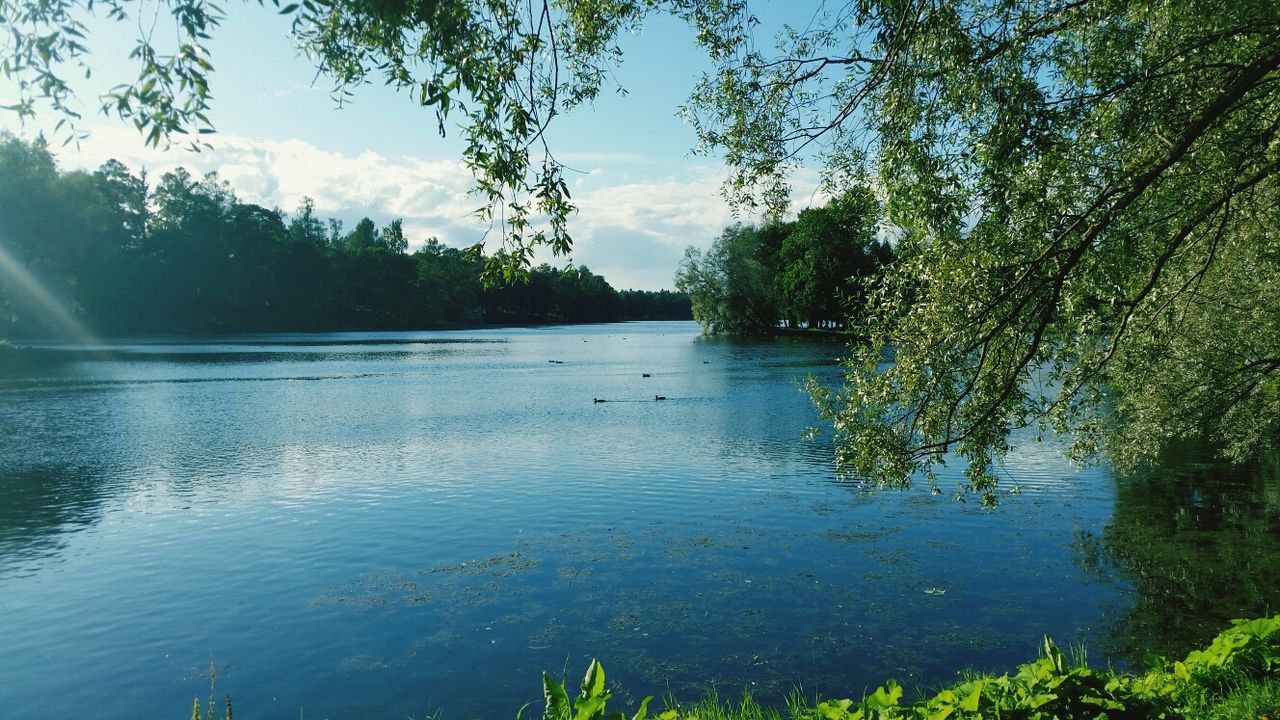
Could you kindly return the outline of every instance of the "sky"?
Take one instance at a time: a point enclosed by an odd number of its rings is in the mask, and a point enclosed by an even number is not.
[[[93,170],[112,157],[137,170],[144,166],[153,178],[181,166],[198,175],[215,171],[232,185],[240,200],[293,212],[305,196],[312,197],[319,215],[340,218],[350,227],[367,215],[379,225],[401,218],[412,249],[432,237],[459,248],[479,241],[487,228],[472,216],[480,200],[468,194],[473,178],[460,162],[462,147],[456,131],[441,140],[433,112],[418,107],[407,95],[377,83],[358,88],[353,101],[337,108],[327,80],[291,45],[288,20],[255,3],[226,5],[227,16],[209,44],[215,69],[211,77],[213,135],[204,137],[214,148],[193,154],[176,143],[166,151],[147,147],[133,127],[96,113],[98,93],[137,74],[127,61],[135,25],[103,22],[92,24],[89,40],[94,78],[77,86],[88,139],[55,149],[61,168]],[[687,26],[667,17],[653,17],[637,33],[622,38],[623,62],[614,75],[626,94],[607,89],[596,102],[557,119],[549,135],[555,155],[573,170],[567,178],[578,212],[569,222],[575,245],[571,259],[540,257],[556,264],[585,264],[616,287],[653,290],[673,287],[673,276],[686,246],[708,247],[724,227],[737,219],[718,191],[726,172],[716,159],[691,155],[697,136],[677,115],[702,71],[710,67]],[[756,2],[751,8],[770,24],[805,23],[812,14],[810,3]],[[13,113],[0,111],[0,128],[29,139],[43,130],[53,141],[56,118],[47,112],[22,126]],[[800,178],[794,187],[797,207],[814,201],[813,182]],[[0,80],[0,106],[12,101],[15,87]]]

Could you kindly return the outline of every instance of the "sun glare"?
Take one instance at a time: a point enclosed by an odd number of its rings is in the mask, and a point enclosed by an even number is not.
[[[87,344],[98,344],[98,339],[82,322],[21,263],[10,253],[3,237],[0,237],[0,282],[17,293],[11,299],[30,308],[48,329],[67,340]]]

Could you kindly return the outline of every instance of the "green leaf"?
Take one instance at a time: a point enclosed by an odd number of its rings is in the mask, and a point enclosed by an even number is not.
[[[1025,698],[1025,704],[1031,709],[1036,709],[1058,698],[1057,694],[1047,693],[1042,694],[1030,695]]]
[[[593,659],[588,668],[583,678],[581,685],[581,699],[587,699],[600,696],[604,694],[605,682],[605,674],[601,664],[598,661]]]
[[[602,716],[607,700],[607,694],[602,694],[584,698],[580,698],[576,701],[574,709],[573,720],[597,720]]]
[[[553,679],[544,671],[543,676],[544,694],[546,705],[544,716],[545,720],[570,720],[572,716],[570,702],[564,683]]]
[[[851,711],[850,708],[853,704],[852,700],[845,699],[820,702],[814,709],[817,716],[822,720],[856,720],[862,717],[862,710]]]
[[[1081,702],[1098,706],[1105,710],[1112,710],[1123,711],[1126,706],[1119,702],[1106,698],[1090,696],[1081,697]]]
[[[869,706],[873,709],[881,709],[894,707],[898,707],[898,702],[903,693],[903,689],[892,679],[886,682],[885,686],[878,688],[866,701]]]
[[[1065,658],[1061,652],[1052,641],[1048,634],[1043,637],[1043,652],[1055,671],[1060,674],[1065,672]]]
[[[652,696],[646,696],[642,701],[637,712],[633,715],[632,720],[646,720],[647,716],[649,702],[652,700]]]
[[[953,714],[956,708],[951,705],[941,705],[937,709],[928,711],[927,720],[944,720]]]
[[[985,681],[981,680],[975,681],[973,691],[959,703],[959,707],[963,710],[970,712],[977,712],[979,707],[982,691],[985,685]]]
[[[297,3],[291,3],[280,9],[279,14],[284,15],[290,14],[297,10],[300,4]]]

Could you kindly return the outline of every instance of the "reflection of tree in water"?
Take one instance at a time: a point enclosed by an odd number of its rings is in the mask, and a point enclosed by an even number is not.
[[[65,534],[82,529],[99,521],[104,498],[100,482],[87,468],[60,464],[51,464],[12,468],[0,468],[0,568],[56,550]]]
[[[1158,470],[1139,477],[1117,479],[1116,510],[1100,541],[1081,543],[1081,560],[1095,569],[1114,568],[1134,587],[1133,607],[1116,631],[1120,653],[1134,658],[1146,650],[1168,656],[1181,654],[1194,645],[1204,643],[1233,618],[1260,616],[1280,610],[1280,473],[1274,463],[1267,467],[1234,469],[1169,461]]]

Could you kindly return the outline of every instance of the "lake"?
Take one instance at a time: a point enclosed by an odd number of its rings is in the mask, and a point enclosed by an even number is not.
[[[632,323],[523,329],[259,336],[109,342],[95,348],[53,344],[0,372],[0,718],[189,716],[193,696],[208,697],[210,663],[240,718],[512,717],[524,702],[541,703],[540,671],[566,671],[574,684],[592,657],[601,659],[623,707],[667,691],[692,701],[712,685],[729,698],[748,688],[764,701],[779,702],[797,686],[809,695],[854,696],[890,677],[916,688],[948,681],[965,666],[1002,671],[1034,657],[1043,633],[1121,664],[1147,648],[1180,654],[1233,617],[1275,610],[1280,598],[1280,483],[1273,477],[1176,466],[1153,478],[1115,479],[1105,468],[1075,470],[1052,444],[1024,444],[1002,466],[1008,493],[994,512],[924,490],[872,493],[834,478],[827,441],[804,434],[818,419],[799,383],[807,374],[835,383],[840,345],[799,341],[739,342],[701,338],[693,323]]]

